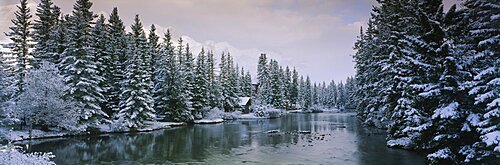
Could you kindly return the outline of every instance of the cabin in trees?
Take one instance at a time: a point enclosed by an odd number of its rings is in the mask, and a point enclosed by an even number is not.
[[[243,113],[249,113],[250,111],[250,110],[252,103],[252,98],[250,97],[239,97],[239,101],[238,105],[240,109],[242,112]]]

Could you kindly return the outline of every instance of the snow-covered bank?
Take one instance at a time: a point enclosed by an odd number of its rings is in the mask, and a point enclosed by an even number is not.
[[[97,134],[121,133],[132,132],[146,132],[158,130],[163,129],[167,129],[172,127],[185,125],[187,123],[175,122],[153,122],[145,122],[145,126],[142,127],[135,130],[131,130],[128,128],[117,128],[111,124],[107,125],[101,125],[98,130]],[[31,139],[43,139],[63,137],[78,136],[82,136],[89,135],[89,132],[80,132],[78,133],[66,131],[52,131],[48,132],[36,129],[33,129]],[[1,137],[7,141],[14,142],[18,141],[29,140],[29,130],[10,130],[6,128],[0,128],[0,133]]]
[[[49,159],[56,157],[51,153],[25,153],[21,151],[20,147],[12,146],[13,145],[8,145],[6,146],[0,146],[0,164],[5,165],[11,164],[14,165],[22,165],[26,164],[39,165],[55,165],[55,163]]]
[[[216,119],[207,119],[195,120],[194,123],[197,124],[213,124],[220,123],[224,122],[224,119],[220,118]]]

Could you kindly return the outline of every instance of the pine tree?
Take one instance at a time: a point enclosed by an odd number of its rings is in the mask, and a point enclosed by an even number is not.
[[[262,104],[269,104],[270,96],[269,90],[270,88],[270,77],[269,66],[268,66],[266,54],[261,54],[259,58],[257,70],[258,89],[257,94],[257,98],[261,103]]]
[[[291,83],[288,90],[289,90],[290,94],[290,103],[294,104],[298,104],[299,100],[299,77],[298,73],[295,68],[293,70]]]
[[[345,107],[346,97],[345,91],[345,87],[343,83],[341,82],[340,82],[337,87],[337,108],[342,109]]]
[[[494,1],[469,0],[464,3],[465,8],[465,13],[470,21],[464,26],[469,27],[466,35],[467,39],[463,40],[463,47],[465,47],[465,51],[459,53],[464,53],[468,55],[470,63],[469,69],[472,77],[466,84],[470,84],[468,93],[474,98],[471,112],[467,118],[468,121],[472,127],[473,131],[479,133],[479,138],[470,146],[466,146],[461,149],[461,153],[467,156],[464,162],[474,163],[479,162],[490,163],[494,164],[495,160],[498,160],[500,149],[500,144],[498,140],[500,137],[500,126],[497,124],[500,123],[500,66],[500,58],[497,57],[500,52],[500,35],[499,37],[500,30],[498,27],[500,20],[498,16],[500,7],[499,3]]]
[[[66,92],[66,96],[74,99],[77,103],[82,104],[83,108],[81,123],[93,127],[99,125],[107,115],[102,110],[99,104],[104,101],[103,90],[98,86],[104,80],[100,75],[96,61],[97,61],[95,53],[91,47],[91,32],[93,20],[96,16],[90,10],[92,3],[87,0],[78,0],[74,6],[74,10],[68,20],[68,33],[66,39],[67,46],[62,55],[63,58],[61,63],[60,63],[65,81],[69,88]]]
[[[193,56],[190,50],[189,44],[186,44],[185,53],[178,57],[181,58],[181,64],[180,62],[181,68],[181,72],[180,72],[183,76],[183,81],[182,86],[183,92],[186,98],[186,105],[188,110],[190,110],[192,115],[196,113],[194,108],[192,107],[193,101],[194,78],[194,61]]]
[[[136,15],[134,23],[131,27],[132,31],[129,35],[129,45],[127,51],[128,60],[127,61],[127,67],[125,73],[125,79],[122,83],[122,90],[120,104],[120,110],[116,117],[125,120],[129,128],[136,128],[142,126],[144,121],[153,120],[155,117],[155,112],[153,108],[153,101],[151,91],[151,85],[150,76],[148,72],[148,66],[152,65],[148,58],[149,50],[147,40],[141,23],[138,15]]]
[[[203,47],[197,58],[195,72],[194,84],[193,89],[193,107],[195,110],[193,115],[197,118],[201,118],[202,114],[205,112],[201,111],[208,106],[209,96],[209,89],[208,66],[206,63],[206,58],[205,54],[206,54],[204,49]]]
[[[111,54],[108,48],[109,44],[109,35],[107,32],[104,15],[100,15],[95,25],[92,29],[92,36],[90,45],[94,54],[96,60],[95,63],[97,72],[99,76],[103,78],[103,80],[99,82],[98,86],[102,89],[102,93],[104,97],[102,102],[100,102],[100,106],[102,110],[106,113],[108,117],[113,115],[112,109],[108,108],[108,100],[110,95],[109,91],[112,85],[108,79],[111,75],[109,63],[111,60]]]
[[[304,99],[303,107],[305,110],[309,110],[307,109],[311,108],[313,102],[312,97],[312,93],[311,82],[309,77],[308,75],[305,81],[302,89],[300,90],[303,90],[303,101]],[[302,77],[301,78],[302,80]]]
[[[313,83],[312,92],[312,105],[313,105],[317,106],[319,103],[319,89],[316,83]]]
[[[33,32],[33,39],[35,43],[35,49],[33,53],[34,58],[33,65],[36,66],[39,61],[44,60],[54,63],[58,62],[57,54],[51,53],[53,52],[49,49],[54,46],[51,38],[51,33],[55,28],[59,20],[58,19],[60,14],[59,7],[55,6],[51,0],[41,0],[36,10],[36,16],[38,16],[38,19],[34,20],[33,27],[34,31]]]
[[[152,74],[153,87],[152,92],[153,90],[154,105],[154,109],[159,111],[163,105],[160,105],[160,100],[162,93],[161,94],[162,89],[159,88],[164,88],[165,84],[162,78],[162,72],[164,72],[165,62],[164,54],[160,53],[160,50],[159,37],[156,33],[156,28],[154,24],[152,24],[150,28],[150,29],[148,37],[148,42],[152,60],[151,62],[152,70],[151,74]]]
[[[288,108],[292,102],[292,96],[291,92],[293,91],[292,84],[292,72],[291,72],[289,67],[287,65],[284,71],[284,72],[283,84],[284,88],[283,90],[286,102],[286,108]]]
[[[182,38],[178,40],[177,53],[172,50],[167,54],[168,59],[167,66],[167,76],[166,80],[168,89],[167,92],[168,100],[168,104],[166,114],[167,119],[174,121],[190,122],[194,120],[193,116],[191,113],[192,108],[190,100],[185,90],[185,84],[183,84],[185,80],[184,73],[182,72],[184,69],[184,53],[185,49],[184,47]]]
[[[279,65],[277,61],[273,60],[271,60],[269,65],[270,81],[270,98],[269,103],[276,108],[283,108],[284,99],[283,90],[283,85],[281,73]]]
[[[25,0],[21,0],[19,5],[17,7],[18,11],[15,12],[15,19],[10,20],[14,26],[9,27],[10,32],[4,34],[12,40],[13,44],[11,48],[12,55],[16,58],[16,63],[13,69],[15,77],[16,95],[18,95],[23,92],[24,80],[31,64],[31,54],[30,50],[33,46],[32,41],[32,24],[31,20],[32,16],[30,13],[30,8],[27,6],[29,1]]]
[[[235,80],[234,68],[232,60],[232,58],[229,53],[227,55],[223,53],[221,57],[221,59],[220,68],[221,72],[219,76],[219,80],[221,87],[222,103],[223,109],[227,112],[233,111],[237,104],[237,93],[234,85],[236,85]]]
[[[170,92],[172,92],[172,89],[170,85],[174,85],[174,79],[177,74],[174,50],[174,47],[171,38],[170,30],[167,30],[167,32],[164,36],[163,43],[160,47],[159,54],[157,58],[157,66],[155,67],[156,81],[153,92],[154,92],[155,107],[155,111],[160,115],[164,115],[169,113],[170,100],[171,100]]]
[[[122,21],[119,17],[118,12],[118,8],[114,7],[108,21],[107,33],[109,36],[108,48],[111,55],[111,60],[106,61],[102,64],[108,66],[109,73],[105,78],[108,83],[110,88],[107,91],[107,103],[106,107],[111,110],[114,114],[118,113],[120,109],[119,106],[121,90],[121,83],[125,78],[124,72],[126,68],[126,59],[127,61],[126,50],[127,46],[125,34],[125,27]],[[113,118],[115,116],[109,116]]]
[[[208,73],[209,87],[209,105],[214,108],[216,107],[221,108],[222,108],[222,100],[221,102],[222,95],[221,97],[222,94],[220,82],[218,81],[217,80],[215,72],[215,62],[213,52],[209,52],[207,56]]]

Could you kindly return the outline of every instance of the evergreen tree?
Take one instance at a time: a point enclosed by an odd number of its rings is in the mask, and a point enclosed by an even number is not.
[[[299,77],[298,73],[294,67],[292,75],[291,83],[288,89],[289,90],[290,98],[290,103],[294,104],[298,104],[299,100]]]
[[[109,72],[110,70],[109,61],[111,61],[111,54],[107,46],[109,45],[109,35],[106,28],[105,20],[104,15],[100,15],[100,16],[96,22],[95,26],[93,27],[91,35],[92,35],[90,45],[92,49],[92,53],[94,53],[95,63],[98,76],[103,78],[98,85],[102,90],[103,100],[100,104],[101,109],[106,113],[108,117],[113,115],[112,111],[107,105],[108,100],[110,95],[109,91],[112,85],[108,79],[113,73]]]
[[[269,94],[270,88],[270,74],[269,69],[270,71],[268,64],[266,54],[261,54],[258,61],[257,74],[258,85],[257,98],[262,104],[269,104],[270,96],[270,92]]]
[[[269,65],[270,79],[270,90],[271,90],[270,94],[269,103],[275,107],[276,108],[283,108],[284,99],[283,90],[283,85],[281,73],[279,65],[277,61],[273,60],[271,60]]]
[[[337,108],[342,109],[345,107],[346,97],[345,91],[345,87],[343,83],[341,82],[340,82],[337,87]]]
[[[186,105],[188,110],[190,110],[192,115],[195,114],[195,110],[192,106],[193,102],[192,97],[193,99],[194,78],[194,65],[193,56],[190,50],[189,44],[186,44],[186,46],[185,53],[178,57],[182,59],[180,61],[181,69],[180,73],[183,77],[183,81],[184,80],[182,84],[183,93],[185,94],[186,100]]]
[[[312,97],[312,93],[311,82],[309,77],[308,75],[305,81],[302,89],[300,90],[303,90],[303,101],[304,99],[303,107],[306,111],[307,110],[312,107],[311,106],[313,102]],[[301,78],[302,80],[302,77]]]
[[[176,63],[174,51],[174,47],[171,38],[170,30],[167,30],[167,32],[164,36],[162,45],[160,45],[159,55],[157,56],[155,70],[155,74],[156,78],[153,91],[155,106],[155,111],[160,115],[164,115],[169,113],[169,107],[173,101],[173,97],[170,96],[170,93],[174,90],[171,85],[174,85],[174,79],[176,75],[177,77]]]
[[[182,38],[180,38],[178,42],[177,51],[172,50],[167,53],[167,74],[166,80],[168,89],[167,91],[168,101],[167,99],[168,104],[166,114],[167,120],[190,122],[194,120],[193,116],[191,113],[192,107],[189,96],[184,89],[186,89],[184,73],[182,72],[184,69],[185,48],[184,47]]]
[[[24,81],[29,68],[31,64],[31,54],[30,50],[33,46],[32,41],[32,24],[31,20],[32,16],[30,13],[30,8],[27,6],[29,1],[25,0],[20,0],[20,5],[16,6],[18,10],[15,13],[15,18],[11,20],[13,26],[9,27],[10,32],[4,34],[13,42],[11,49],[12,55],[16,58],[16,62],[14,67],[13,67],[15,79],[14,85],[16,86],[16,96],[23,92]]]
[[[237,94],[234,88],[235,83],[235,77],[233,71],[234,71],[232,65],[233,65],[232,58],[229,54],[225,55],[224,52],[221,57],[220,69],[221,71],[219,77],[219,81],[221,86],[222,102],[223,109],[227,112],[234,110],[238,102],[237,99]]]
[[[215,62],[213,52],[210,51],[207,56],[207,60],[206,63],[208,66],[208,70],[209,90],[209,105],[214,108],[216,107],[221,108],[222,108],[222,100],[221,102],[222,95],[221,86],[219,82],[217,79],[215,72]]]
[[[107,115],[102,110],[99,104],[104,101],[103,90],[98,86],[104,80],[100,75],[97,64],[95,53],[91,47],[91,34],[93,19],[96,17],[90,9],[93,4],[88,0],[78,0],[74,6],[74,10],[71,16],[67,18],[68,24],[69,26],[67,30],[66,39],[67,46],[62,55],[62,62],[60,63],[65,81],[69,87],[66,93],[66,97],[74,99],[77,103],[82,104],[83,107],[81,123],[91,126],[91,127],[99,125]]]
[[[153,108],[153,101],[151,91],[151,85],[150,76],[148,72],[148,66],[152,65],[148,59],[149,53],[147,40],[141,23],[138,15],[136,15],[134,23],[131,27],[132,31],[129,35],[129,45],[127,51],[127,66],[125,72],[125,79],[122,83],[122,90],[120,102],[120,110],[116,117],[123,119],[128,127],[135,128],[142,126],[144,121],[153,120],[155,117],[155,112]]]
[[[122,82],[125,78],[126,60],[127,60],[126,51],[127,46],[125,34],[125,27],[122,21],[119,17],[118,10],[115,6],[113,9],[107,24],[107,34],[109,35],[108,48],[111,58],[109,61],[103,61],[103,65],[107,66],[108,70],[105,79],[109,85],[106,95],[107,98],[106,107],[110,110],[115,114],[120,110],[119,105],[121,92],[122,92],[121,88]],[[113,118],[115,116],[109,116]]]
[[[464,53],[468,55],[470,64],[468,71],[473,78],[466,82],[470,85],[468,94],[474,98],[471,108],[471,112],[467,118],[468,121],[472,127],[473,131],[479,133],[479,138],[477,138],[473,145],[465,146],[461,149],[461,153],[467,156],[464,162],[476,163],[477,162],[493,163],[498,159],[500,151],[500,144],[498,139],[500,138],[500,127],[498,123],[500,123],[500,68],[500,58],[497,57],[500,52],[500,35],[500,30],[498,27],[500,20],[498,16],[500,13],[500,6],[498,2],[492,1],[469,0],[464,3],[466,18],[471,21],[462,26],[469,27],[466,37],[462,44],[465,49]]]
[[[46,60],[53,63],[57,63],[57,54],[51,53],[53,52],[49,49],[54,46],[51,40],[51,33],[55,28],[59,20],[58,19],[60,14],[59,7],[55,6],[51,0],[41,0],[36,10],[36,16],[38,16],[38,19],[34,20],[33,27],[34,31],[33,32],[33,39],[35,43],[36,41],[35,48],[33,55],[35,60],[33,65],[36,66],[39,60]]]
[[[203,47],[197,58],[195,72],[194,84],[193,89],[193,107],[195,110],[193,114],[196,118],[201,118],[202,114],[205,112],[201,111],[208,106],[209,96],[209,89],[208,66],[206,63],[206,58],[205,54],[206,54],[204,49]]]

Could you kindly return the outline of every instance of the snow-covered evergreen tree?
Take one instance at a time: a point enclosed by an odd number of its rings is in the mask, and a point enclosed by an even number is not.
[[[194,111],[193,115],[197,118],[201,118],[203,112],[201,111],[205,108],[207,108],[209,99],[209,89],[208,66],[206,63],[206,54],[204,49],[203,47],[197,58],[195,72],[193,91],[193,107],[195,111]]]
[[[111,54],[108,47],[109,45],[109,35],[106,27],[104,15],[100,15],[96,22],[96,23],[92,29],[92,36],[91,40],[90,45],[94,54],[96,68],[98,76],[104,78],[99,82],[98,86],[102,89],[103,101],[99,103],[102,111],[106,113],[108,117],[113,115],[113,111],[108,106],[108,102],[110,94],[111,95],[109,91],[113,84],[109,82],[109,78],[111,78],[114,73],[110,72],[110,68]]]
[[[298,104],[299,100],[299,75],[295,68],[294,67],[292,74],[291,83],[288,89],[289,91],[290,97],[289,95],[290,103],[293,104]]]
[[[220,83],[215,73],[215,62],[214,55],[212,51],[209,51],[207,55],[207,59],[206,63],[208,66],[208,70],[209,90],[209,105],[213,108],[217,107],[222,109],[222,91]]]
[[[53,4],[52,0],[41,0],[36,10],[36,14],[35,15],[39,18],[34,20],[33,27],[34,31],[33,32],[33,39],[35,43],[36,41],[35,48],[33,55],[34,56],[33,65],[36,66],[39,61],[44,60],[49,61],[53,63],[57,63],[58,57],[57,59],[58,54],[53,53],[50,49],[54,46],[51,38],[51,33],[54,29],[58,22],[59,17],[60,13],[59,8]]]
[[[267,59],[266,54],[261,54],[258,61],[257,72],[258,87],[257,96],[257,100],[259,100],[261,104],[269,104],[270,102],[270,75],[270,67],[269,67]]]
[[[4,34],[13,42],[11,49],[11,53],[16,59],[15,67],[13,66],[15,80],[13,85],[17,88],[16,91],[17,95],[23,92],[24,81],[27,73],[31,65],[31,50],[29,50],[33,47],[32,38],[32,24],[31,20],[32,16],[30,13],[30,9],[28,6],[28,0],[21,0],[19,5],[17,7],[18,10],[13,14],[15,14],[15,18],[11,20],[13,26],[9,27],[10,31]]]
[[[309,77],[308,75],[301,89],[302,91],[303,89],[303,109],[307,110],[307,109],[311,108],[312,104],[313,104],[312,95],[312,89],[311,82]],[[302,77],[301,78],[302,80]]]
[[[284,92],[283,86],[281,70],[279,65],[277,61],[273,60],[271,60],[269,65],[270,85],[270,90],[269,103],[276,108],[283,108],[284,106],[284,97],[283,90]]]
[[[94,18],[96,17],[90,9],[93,4],[88,0],[78,0],[73,7],[74,9],[71,16],[66,20],[69,26],[67,30],[66,41],[67,46],[62,55],[62,61],[60,64],[61,71],[66,83],[69,87],[66,91],[66,97],[73,99],[83,107],[81,123],[91,126],[91,127],[99,125],[107,115],[107,114],[103,112],[99,104],[104,101],[104,97],[102,94],[102,90],[99,85],[103,80],[103,78],[99,72],[97,64],[97,59],[94,51],[91,46],[91,41],[92,37],[91,32]]]
[[[237,87],[235,87],[236,83],[236,76],[232,58],[230,54],[228,53],[227,55],[223,53],[221,57],[220,70],[219,80],[221,87],[222,101],[222,105],[224,109],[226,112],[233,111],[235,107],[236,107],[238,102],[237,99],[238,99],[237,92]]]
[[[465,162],[485,162],[494,164],[495,160],[498,160],[500,151],[500,127],[498,123],[500,123],[500,59],[498,56],[500,53],[500,28],[498,28],[500,21],[500,4],[494,1],[468,0],[463,4],[466,7],[465,12],[470,21],[466,25],[468,29],[467,37],[463,42],[466,51],[465,52],[470,58],[470,71],[472,78],[466,83],[470,85],[468,93],[474,98],[472,109],[467,119],[474,130],[479,134],[479,138],[470,146],[464,146],[461,151],[462,154],[466,155]]]
[[[170,102],[171,97],[170,96],[171,89],[170,85],[174,85],[173,81],[172,81],[177,72],[176,67],[174,51],[174,47],[172,41],[170,30],[167,31],[163,38],[163,43],[160,47],[159,54],[156,61],[157,65],[155,67],[156,82],[154,86],[153,90],[155,105],[155,109],[156,113],[160,115],[164,115],[168,113],[168,109]]]
[[[146,37],[138,15],[135,16],[134,23],[131,27],[132,31],[129,35],[129,45],[127,51],[127,66],[125,72],[125,78],[122,84],[122,90],[120,102],[120,110],[116,116],[118,118],[124,120],[128,127],[135,128],[142,126],[144,121],[153,120],[155,117],[155,112],[153,108],[153,102],[151,90],[151,86],[152,84],[150,80],[151,76],[148,71],[151,63],[148,59],[149,53],[149,49]]]
[[[178,121],[185,121],[190,122],[194,120],[193,116],[191,113],[191,105],[190,100],[184,90],[184,79],[182,71],[183,65],[183,60],[185,48],[184,47],[182,38],[180,38],[178,43],[177,50],[171,49],[166,49],[167,62],[166,83],[167,89],[165,97],[166,101],[168,104],[165,112],[167,120]]]
[[[111,59],[108,61],[104,61],[103,65],[106,65],[108,68],[108,73],[105,79],[109,85],[109,89],[107,89],[106,97],[107,97],[106,107],[112,111],[115,115],[120,110],[119,106],[121,91],[121,83],[125,77],[124,73],[126,65],[127,56],[126,55],[126,50],[127,46],[125,32],[125,27],[122,21],[119,17],[118,12],[118,8],[114,7],[108,21],[107,28],[109,37],[108,46],[109,53],[111,54]],[[114,116],[109,117],[114,118]]]

